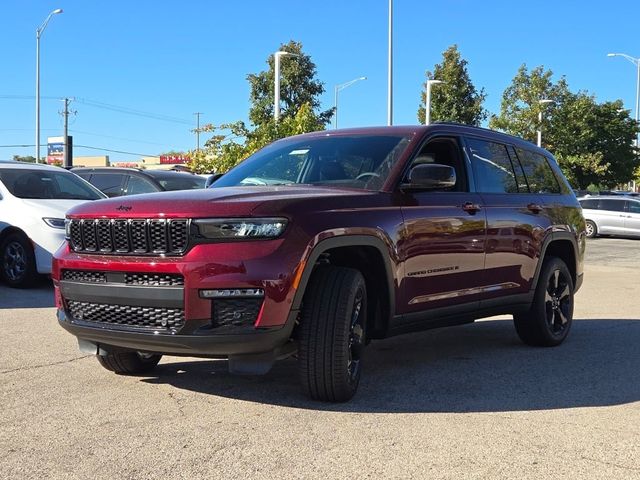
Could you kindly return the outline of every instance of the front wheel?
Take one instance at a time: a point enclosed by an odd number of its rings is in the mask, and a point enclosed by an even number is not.
[[[587,220],[586,222],[585,229],[586,237],[589,238],[593,238],[597,236],[597,227],[595,223],[593,221]]]
[[[145,373],[152,371],[157,365],[162,357],[162,355],[127,351],[125,352],[116,352],[105,355],[98,355],[98,362],[106,369],[112,371],[118,374],[131,375]]]
[[[360,379],[365,338],[367,311],[367,295],[365,282],[361,273],[355,269],[331,266],[322,266],[315,271],[309,283],[304,299],[299,336],[298,366],[300,379],[304,392],[313,399],[334,402],[343,402],[352,398],[357,389]]]
[[[572,277],[566,265],[560,258],[550,257],[544,261],[534,296],[534,300],[530,309],[527,313],[514,315],[514,323],[517,332],[523,343],[534,346],[556,346],[563,342],[569,332],[572,323],[574,303],[574,286]]]
[[[18,288],[26,288],[32,286],[37,277],[35,256],[33,248],[28,238],[20,233],[14,233],[7,236],[0,246],[0,254],[1,268],[0,273],[5,282],[11,287]]]

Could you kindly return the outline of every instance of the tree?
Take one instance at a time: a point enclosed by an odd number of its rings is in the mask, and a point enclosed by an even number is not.
[[[13,155],[13,160],[16,161],[31,163],[35,163],[36,161],[35,157],[31,156],[27,156]]]
[[[441,63],[435,65],[433,72],[427,71],[426,76],[427,80],[436,79],[445,82],[432,89],[431,104],[431,120],[436,121],[451,121],[465,124],[478,125],[486,118],[487,114],[482,105],[486,97],[484,89],[477,91],[470,78],[467,69],[468,62],[461,58],[457,45],[451,45],[443,54],[443,59]],[[419,123],[425,122],[426,81],[421,94],[421,101],[417,113]]]
[[[251,87],[249,116],[254,128],[249,128],[242,120],[217,126],[209,125],[202,126],[200,131],[214,134],[199,152],[191,151],[189,167],[196,173],[225,172],[265,146],[280,138],[325,129],[333,114],[333,109],[318,112],[320,104],[319,97],[324,91],[323,84],[315,79],[316,68],[310,57],[302,52],[302,44],[290,40],[288,44],[280,46],[280,50],[291,52],[298,56],[281,61],[281,95],[282,107],[279,121],[275,122],[273,115],[273,88],[274,72],[273,55],[266,61],[270,69],[256,74],[249,74],[247,78]]]
[[[333,108],[318,113],[320,105],[319,96],[323,94],[325,90],[322,82],[315,79],[316,73],[316,67],[310,56],[302,52],[302,44],[293,40],[286,44],[281,44],[279,50],[298,55],[294,57],[287,56],[283,57],[280,63],[281,105],[280,119],[294,117],[303,104],[309,105],[316,118],[317,122],[325,126],[329,123],[333,114]],[[274,55],[270,55],[267,61],[268,70],[247,76],[251,89],[250,97],[251,105],[249,116],[251,123],[257,127],[269,123],[273,117],[274,93]]]
[[[591,184],[609,188],[632,179],[634,170],[638,167],[640,160],[632,144],[639,127],[629,116],[629,112],[622,109],[622,101],[598,103],[593,95],[586,92],[572,93],[569,89],[566,80],[563,76],[556,82],[552,81],[553,73],[540,65],[529,72],[526,65],[521,65],[510,86],[503,93],[500,114],[491,118],[489,126],[534,142],[539,128],[539,113],[543,111],[543,146],[555,155],[566,176],[575,187],[584,188]],[[552,100],[552,104],[540,104],[541,99]]]
[[[536,141],[538,126],[538,118],[540,111],[547,114],[542,116],[546,119],[554,116],[548,114],[549,109],[555,111],[561,108],[569,93],[568,86],[563,76],[556,83],[552,81],[553,72],[549,70],[545,71],[543,66],[537,66],[530,73],[524,63],[519,69],[511,84],[503,93],[500,112],[499,116],[492,116],[489,123],[490,127],[521,137],[532,142]],[[551,107],[547,104],[540,104],[541,99],[552,101]]]

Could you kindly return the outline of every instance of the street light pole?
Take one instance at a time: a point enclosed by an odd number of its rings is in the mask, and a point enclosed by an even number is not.
[[[334,129],[338,129],[338,95],[339,91],[349,87],[357,82],[362,80],[366,80],[368,78],[363,76],[341,84],[335,85],[334,106]]]
[[[283,56],[299,56],[299,55],[292,53],[284,51],[278,51],[274,53],[274,117],[276,124],[279,120],[280,114],[280,62],[281,64],[280,58]]]
[[[636,66],[637,75],[636,90],[635,120],[637,124],[639,120],[640,100],[640,58],[633,57],[629,55],[622,53],[608,53],[607,56],[612,57],[619,56],[624,58]],[[636,146],[640,145],[640,133],[636,138]]]
[[[546,99],[541,99],[537,102],[540,104],[540,108],[538,114],[538,126],[539,126],[537,134],[537,145],[538,147],[542,147],[542,123],[543,117],[542,113],[543,105],[550,103],[554,103],[554,100]]]
[[[393,0],[389,0],[388,7],[388,77],[388,81],[387,124],[389,126],[393,125]]]
[[[427,83],[426,95],[425,108],[425,125],[429,125],[431,116],[430,112],[431,104],[431,91],[432,85],[440,84],[445,82],[438,80],[428,80]]]
[[[35,134],[36,138],[36,152],[35,150],[36,158],[36,163],[40,162],[40,77],[39,73],[40,67],[40,38],[52,16],[63,12],[63,9],[55,9],[47,16],[45,20],[36,31],[36,130]]]

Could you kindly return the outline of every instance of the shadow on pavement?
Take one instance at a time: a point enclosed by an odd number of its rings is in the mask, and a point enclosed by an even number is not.
[[[599,319],[575,321],[567,341],[558,348],[536,348],[524,346],[516,337],[511,320],[490,320],[464,326],[406,335],[372,343],[367,349],[363,375],[358,393],[350,402],[343,404],[329,404],[312,401],[303,396],[298,385],[295,359],[278,362],[266,376],[235,376],[226,372],[226,361],[194,361],[160,364],[154,377],[141,380],[148,383],[169,384],[182,389],[247,401],[299,408],[331,411],[396,413],[413,412],[485,412],[540,410],[625,404],[640,400],[640,383],[637,378],[640,367],[640,320]]]
[[[0,283],[0,309],[25,308],[40,308],[53,307],[55,304],[53,290],[53,285],[50,279],[43,278],[36,283],[32,288],[26,289],[16,289],[8,287],[4,284]]]

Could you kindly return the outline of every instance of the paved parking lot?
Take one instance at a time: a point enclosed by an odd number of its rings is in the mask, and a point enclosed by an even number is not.
[[[556,349],[527,348],[518,341],[510,320],[503,316],[465,326],[413,334],[373,343],[368,349],[364,377],[358,395],[349,404],[333,405],[311,402],[299,393],[294,360],[281,361],[266,377],[240,377],[227,374],[225,362],[170,357],[164,360],[152,377],[118,377],[102,369],[92,357],[79,353],[75,340],[56,325],[51,288],[47,283],[32,291],[15,291],[0,285],[0,478],[425,478],[539,478],[640,479],[640,240],[598,238],[589,242],[585,284],[576,299],[576,321],[567,343]]]

